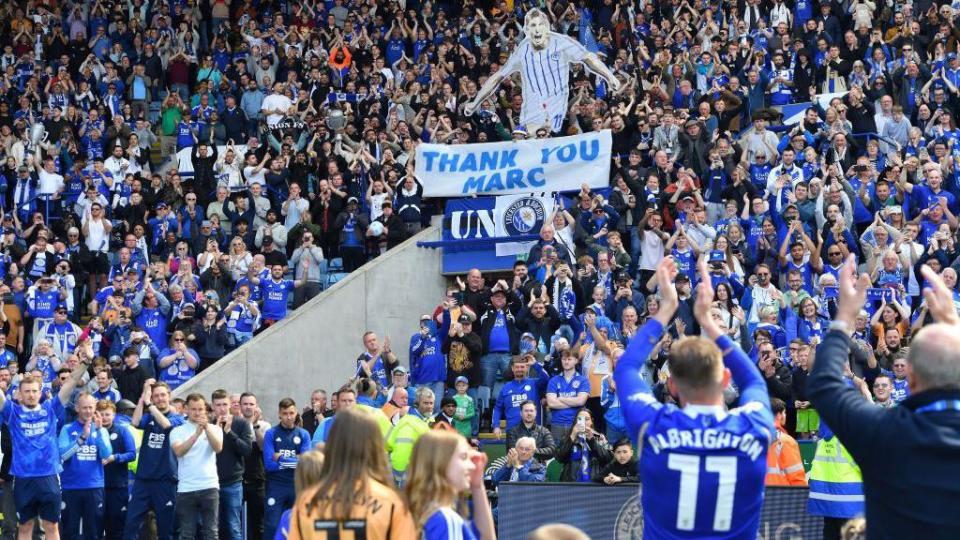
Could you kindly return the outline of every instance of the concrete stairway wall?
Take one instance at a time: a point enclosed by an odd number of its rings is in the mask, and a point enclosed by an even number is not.
[[[447,281],[441,276],[441,251],[416,247],[417,241],[439,240],[439,229],[434,225],[356,271],[288,316],[177,389],[175,395],[183,397],[195,391],[209,397],[213,390],[222,388],[232,393],[250,391],[257,395],[265,418],[272,422],[276,419],[276,405],[281,398],[292,396],[300,407],[308,403],[311,390],[322,388],[331,393],[355,374],[356,358],[364,351],[361,338],[366,330],[375,331],[382,341],[387,334],[402,364],[409,367],[408,349],[410,336],[417,332],[420,314],[431,313],[443,298]]]

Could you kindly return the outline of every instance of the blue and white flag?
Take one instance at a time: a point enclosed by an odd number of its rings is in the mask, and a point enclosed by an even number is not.
[[[580,15],[578,33],[578,41],[589,51],[595,54],[599,52],[599,47],[594,35],[592,28],[592,14],[589,8],[584,7],[579,9]]]
[[[534,234],[538,234],[543,225],[553,212],[554,198],[545,193],[510,195],[497,197],[494,209],[495,237],[520,236]],[[496,253],[497,257],[523,254],[527,253],[537,241],[501,243],[496,244]]]

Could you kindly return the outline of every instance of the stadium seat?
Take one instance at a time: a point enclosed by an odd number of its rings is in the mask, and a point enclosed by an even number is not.
[[[563,464],[555,459],[551,459],[547,464],[546,469],[546,473],[545,478],[547,482],[559,482],[562,472],[563,468]]]
[[[335,284],[350,275],[348,273],[340,272],[334,272],[326,275],[325,284],[324,289],[330,288]]]

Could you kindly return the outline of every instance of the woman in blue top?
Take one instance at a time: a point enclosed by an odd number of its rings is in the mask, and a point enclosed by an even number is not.
[[[819,314],[818,307],[812,297],[806,297],[800,302],[799,311],[797,315],[797,337],[808,343],[812,344],[819,343],[828,328],[830,320]]]
[[[171,335],[169,347],[162,350],[158,358],[160,380],[167,383],[173,390],[194,376],[199,365],[199,356],[195,350],[187,347],[186,336],[183,331],[177,330]]]
[[[434,430],[423,435],[417,442],[413,450],[408,470],[406,493],[409,508],[422,535],[423,540],[496,540],[496,535],[491,508],[484,489],[483,476],[487,459],[485,454],[472,449],[465,438],[455,432]],[[471,494],[473,521],[463,518],[461,494]]]

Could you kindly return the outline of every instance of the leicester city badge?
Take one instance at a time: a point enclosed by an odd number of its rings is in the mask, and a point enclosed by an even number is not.
[[[545,209],[543,204],[539,199],[531,197],[524,197],[515,201],[509,205],[503,214],[504,228],[510,236],[531,234],[533,232],[538,232],[544,223],[545,217]]]

